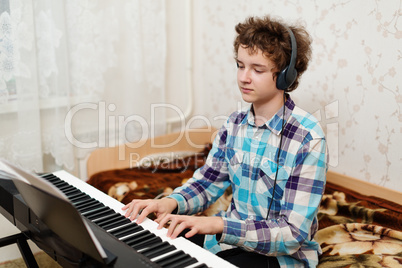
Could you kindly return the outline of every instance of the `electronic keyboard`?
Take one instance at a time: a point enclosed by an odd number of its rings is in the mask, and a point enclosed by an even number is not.
[[[185,267],[235,267],[235,266],[193,243],[183,237],[172,239],[166,236],[167,232],[167,228],[157,229],[158,225],[157,223],[147,218],[140,224],[130,220],[125,217],[122,208],[124,204],[109,196],[99,190],[67,172],[62,170],[50,174],[42,175],[42,177],[50,182],[64,193],[72,204],[79,212],[91,228],[103,247],[117,257],[114,266],[117,267],[172,267],[176,268]]]

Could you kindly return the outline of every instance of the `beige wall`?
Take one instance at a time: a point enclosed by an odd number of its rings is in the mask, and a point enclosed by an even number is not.
[[[402,191],[399,177],[402,172],[400,151],[402,147],[402,113],[401,77],[402,63],[401,55],[402,39],[401,0],[392,0],[383,2],[362,0],[337,3],[330,1],[275,1],[255,0],[251,1],[231,0],[206,0],[193,2],[192,29],[194,107],[191,116],[199,118],[206,116],[214,126],[219,127],[223,118],[239,107],[247,107],[241,101],[236,85],[236,70],[233,58],[232,44],[235,24],[250,15],[269,15],[282,18],[291,23],[303,23],[313,37],[313,58],[309,69],[302,79],[300,86],[292,95],[297,104],[318,117],[327,134],[331,159],[330,169],[369,182]],[[186,109],[187,88],[180,84],[184,69],[179,65],[174,65],[185,57],[182,46],[183,38],[170,43],[169,52],[176,56],[169,58],[168,66],[174,66],[170,71],[167,88],[169,98],[174,99],[182,110]],[[186,1],[177,0],[175,10],[178,17],[183,16]]]

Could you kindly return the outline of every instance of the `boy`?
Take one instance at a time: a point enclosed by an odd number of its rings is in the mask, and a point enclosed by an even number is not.
[[[236,26],[237,37],[234,42],[235,57],[238,67],[237,82],[244,101],[251,103],[250,110],[234,112],[217,134],[205,165],[195,172],[193,177],[184,185],[176,189],[169,197],[159,200],[135,200],[123,207],[131,221],[142,211],[138,217],[139,224],[150,213],[155,212],[160,228],[170,221],[168,236],[174,238],[186,230],[185,237],[191,239],[204,235],[203,247],[240,267],[315,267],[318,263],[318,256],[321,250],[318,244],[313,239],[318,227],[317,213],[325,185],[328,160],[326,142],[323,132],[316,119],[295,105],[288,93],[294,90],[298,85],[298,80],[307,67],[311,52],[309,34],[302,27],[289,27],[268,17],[260,18],[251,17]],[[227,211],[213,217],[201,217],[187,216],[204,210],[221,196],[228,186],[232,186],[233,198]]]

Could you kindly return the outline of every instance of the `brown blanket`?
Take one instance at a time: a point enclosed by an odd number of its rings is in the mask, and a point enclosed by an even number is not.
[[[325,193],[319,211],[319,230],[315,238],[320,243],[323,253],[320,258],[319,267],[402,267],[402,206],[373,196],[366,196],[345,188],[327,182]],[[134,199],[160,198],[171,193],[173,189],[181,185],[192,175],[195,170],[203,165],[211,147],[209,143],[202,152],[190,156],[178,157],[173,161],[157,161],[149,163],[143,166],[130,169],[112,170],[95,174],[89,179],[88,183],[125,204]],[[221,210],[225,210],[228,206],[232,195],[229,188],[220,199],[206,211],[202,215],[212,215]]]

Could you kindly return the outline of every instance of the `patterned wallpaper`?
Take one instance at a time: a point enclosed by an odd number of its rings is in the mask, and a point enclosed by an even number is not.
[[[297,104],[314,115],[320,120],[328,139],[331,160],[330,165],[331,170],[396,190],[402,191],[399,177],[402,172],[402,96],[401,92],[402,78],[402,0],[377,1],[373,0],[338,1],[277,1],[255,0],[251,1],[231,0],[205,0],[194,1],[193,36],[194,41],[195,69],[194,83],[196,100],[194,115],[206,115],[216,127],[220,126],[224,117],[240,107],[244,108],[248,105],[242,102],[236,84],[236,69],[233,56],[234,25],[251,15],[268,15],[281,18],[289,24],[304,24],[313,38],[313,58],[308,71],[304,74],[299,87],[292,95]]]

